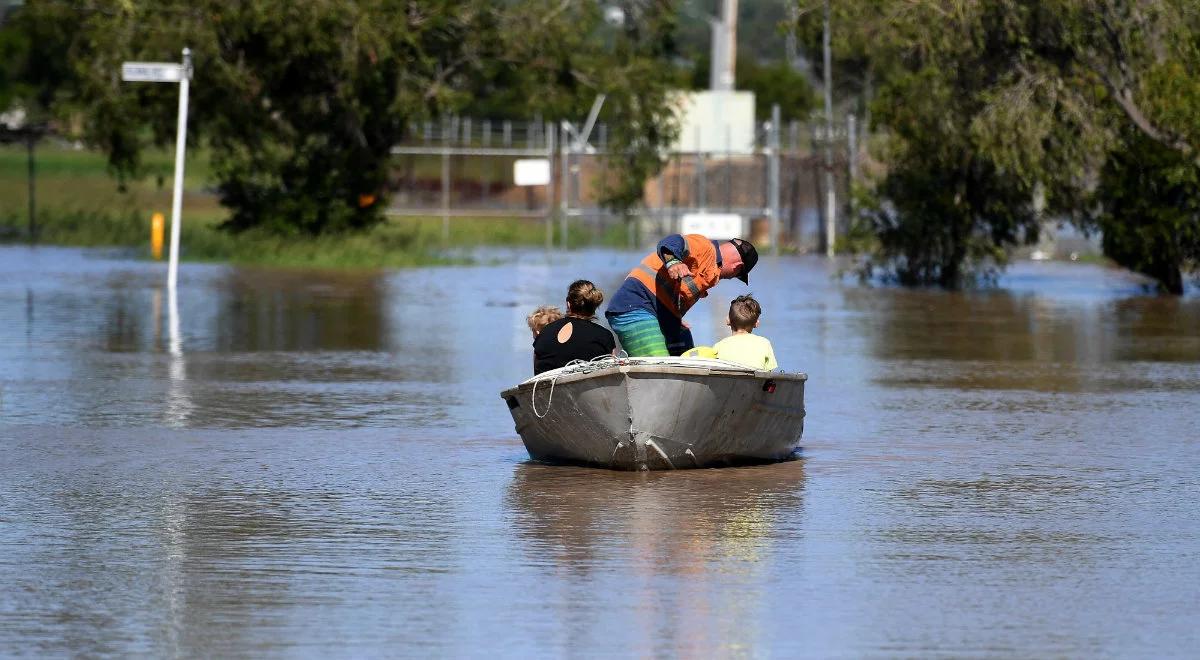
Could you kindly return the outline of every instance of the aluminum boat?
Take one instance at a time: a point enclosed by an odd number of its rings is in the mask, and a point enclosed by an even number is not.
[[[645,470],[695,468],[785,460],[795,456],[803,430],[805,374],[756,370],[722,360],[702,358],[620,358],[606,357],[545,372],[501,393],[530,456],[538,461],[595,465],[620,470]]]

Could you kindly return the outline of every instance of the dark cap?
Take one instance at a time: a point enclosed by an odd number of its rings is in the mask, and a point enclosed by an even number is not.
[[[739,252],[743,264],[742,273],[736,277],[748,285],[748,274],[758,261],[758,256],[756,248],[750,243],[742,239],[733,239],[731,242]]]

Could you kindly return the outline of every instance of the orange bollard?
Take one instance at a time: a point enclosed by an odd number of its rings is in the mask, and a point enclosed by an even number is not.
[[[161,260],[164,234],[164,227],[165,223],[163,214],[157,212],[152,214],[151,229],[151,247],[152,255],[155,260]]]

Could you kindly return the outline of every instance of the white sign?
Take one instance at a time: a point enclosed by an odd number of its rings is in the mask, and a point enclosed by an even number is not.
[[[680,234],[701,234],[711,239],[724,240],[744,237],[743,217],[737,214],[725,213],[687,213],[681,217]]]
[[[137,62],[125,62],[122,66],[122,80],[129,82],[180,82],[183,77],[183,65],[174,63]]]
[[[550,160],[544,159],[519,159],[514,162],[514,179],[515,185],[520,186],[549,185],[550,181]]]

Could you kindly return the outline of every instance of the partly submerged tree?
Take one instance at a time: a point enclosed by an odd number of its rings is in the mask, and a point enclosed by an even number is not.
[[[1138,2],[1095,2],[1083,21],[1087,28],[1080,39],[1078,51],[1084,67],[1104,86],[1106,99],[1116,110],[1114,138],[1082,216],[1085,226],[1100,229],[1104,254],[1123,266],[1154,278],[1165,292],[1181,294],[1186,273],[1200,270],[1200,78],[1195,73],[1200,67],[1200,4],[1186,0],[1142,0]]]
[[[1123,149],[1110,155],[1103,168],[1095,197],[1097,212],[1092,220],[1102,233],[1102,243],[1105,254],[1126,267],[1154,278],[1166,292],[1178,295],[1183,292],[1183,270],[1200,267],[1200,164],[1138,131],[1129,130]]]
[[[918,75],[890,82],[884,96],[903,94],[906,103],[889,107],[881,113],[894,131],[889,156],[889,170],[875,190],[876,202],[860,217],[877,239],[877,249],[863,265],[867,274],[878,274],[908,286],[933,284],[954,289],[981,277],[988,278],[1006,262],[1008,247],[1037,239],[1038,217],[1033,205],[1033,182],[1004,170],[978,147],[969,134],[950,130],[939,131],[928,123],[935,116],[947,126],[965,121],[975,107],[968,96],[956,94],[957,85],[945,85],[937,76]]]
[[[140,151],[150,144],[169,145],[174,131],[176,89],[167,85],[123,84],[118,73],[123,60],[178,60],[181,46],[191,46],[195,63],[189,136],[209,146],[221,201],[233,211],[227,226],[237,230],[259,227],[282,233],[317,233],[364,228],[382,219],[391,150],[414,120],[461,110],[505,79],[506,93],[551,117],[580,117],[598,92],[610,95],[606,111],[613,124],[622,127],[613,137],[628,155],[621,181],[640,181],[661,166],[657,151],[670,138],[673,115],[665,100],[669,77],[662,72],[666,45],[655,25],[669,21],[670,2],[628,2],[630,11],[646,19],[608,41],[594,36],[601,21],[598,7],[545,0],[353,0],[250,0],[233,4],[219,0],[96,0],[78,4],[53,0],[29,0],[8,30],[34,24],[59,28],[49,58],[68,69],[71,78],[55,86],[58,110],[82,115],[87,139],[107,152],[119,177],[140,175]],[[612,200],[617,205],[636,202],[628,182]]]
[[[1021,31],[997,22],[994,10],[980,6],[963,13],[948,13],[937,2],[883,3],[842,10],[840,24],[853,11],[856,24],[871,32],[841,39],[844,57],[882,62],[862,65],[883,72],[873,104],[873,121],[887,130],[886,172],[874,189],[875,203],[867,206],[861,219],[875,237],[876,248],[865,266],[868,273],[880,273],[903,284],[957,287],[1004,264],[1009,248],[1037,238],[1039,220],[1032,201],[1037,175],[1020,164],[1005,162],[985,146],[994,136],[990,130],[980,130],[979,120],[989,112],[989,92],[1024,46]],[[811,21],[814,11],[800,14]]]
[[[1032,206],[1033,191],[1044,191],[1046,213],[1103,229],[1105,253],[1123,265],[1152,274],[1172,290],[1179,269],[1188,266],[1186,250],[1167,253],[1169,262],[1146,267],[1138,255],[1157,249],[1156,238],[1196,219],[1180,212],[1180,196],[1158,197],[1145,190],[1138,205],[1130,205],[1132,190],[1115,190],[1115,173],[1147,160],[1151,143],[1176,155],[1178,168],[1195,163],[1200,139],[1200,79],[1188,73],[1200,67],[1200,6],[1190,0],[881,0],[871,3],[836,3],[834,42],[842,60],[873,71],[879,82],[872,119],[888,137],[887,172],[876,188],[876,212],[868,216],[879,246],[870,262],[906,283],[956,286],[987,257],[1000,264],[1011,247],[1036,238],[1037,222]],[[800,32],[810,44],[821,2],[800,1]],[[1179,181],[1180,172],[1151,157],[1161,182]],[[1130,226],[1162,221],[1154,231],[1124,231]]]

